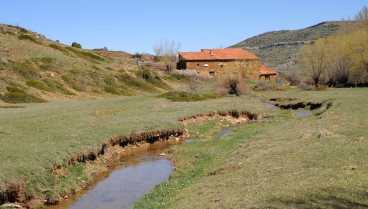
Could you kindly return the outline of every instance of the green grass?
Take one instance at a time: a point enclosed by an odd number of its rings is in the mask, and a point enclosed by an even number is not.
[[[79,50],[72,47],[65,47],[65,49],[70,51],[72,52],[79,57],[85,59],[94,63],[99,63],[99,61],[106,61],[103,58],[97,55],[92,53]]]
[[[333,106],[321,115],[297,118],[290,116],[276,118],[259,123],[251,123],[239,128],[233,133],[221,138],[209,138],[205,140],[175,146],[171,157],[175,160],[176,169],[171,175],[168,181],[161,183],[134,205],[138,208],[249,208],[366,208],[368,204],[367,190],[368,186],[368,166],[365,162],[368,156],[367,150],[368,146],[368,124],[365,118],[368,112],[365,106],[368,98],[363,96],[368,92],[367,87],[359,89],[329,89],[329,91],[312,91],[295,93],[297,91],[268,92],[261,95],[266,99],[278,97],[296,97],[304,101],[322,101],[328,98],[334,99]],[[208,135],[214,122],[189,126],[189,130],[192,135]],[[283,110],[269,109],[269,115],[282,115]],[[316,109],[314,113],[321,111]],[[327,130],[329,135],[324,134]]]
[[[76,95],[76,94],[66,89],[60,81],[54,79],[48,78],[44,78],[43,81],[49,88],[55,91],[57,91],[67,95]]]
[[[0,108],[25,108],[25,106],[14,106],[16,105],[11,106],[5,105],[7,106],[0,106]]]
[[[66,54],[66,55],[70,55],[70,52],[68,50],[61,46],[54,44],[49,44],[50,47],[58,50]]]
[[[77,178],[58,179],[47,171],[55,164],[66,164],[66,161],[70,156],[100,147],[102,142],[113,136],[161,129],[182,126],[177,121],[178,117],[204,112],[211,110],[250,109],[254,112],[259,112],[267,110],[262,106],[258,106],[257,102],[246,98],[222,98],[217,100],[199,101],[195,105],[185,102],[178,102],[174,105],[170,101],[149,96],[139,96],[141,97],[116,98],[40,104],[24,104],[26,108],[12,109],[0,109],[0,119],[2,126],[2,130],[6,131],[6,136],[0,134],[0,189],[7,183],[28,181],[26,184],[31,193],[40,194],[42,190],[50,189],[49,195],[54,195],[60,191],[74,187],[79,184]],[[115,108],[125,111],[102,116],[95,112],[99,111],[115,110]],[[22,152],[15,151],[22,150]]]
[[[49,92],[55,92],[44,83],[40,81],[36,80],[29,80],[25,82],[27,86],[33,87],[38,89],[41,90]]]
[[[40,76],[39,70],[32,66],[32,64],[28,62],[13,62],[9,64],[10,66],[11,71],[20,74],[23,78],[28,79],[41,77]]]
[[[29,35],[22,34],[17,37],[21,40],[28,40],[32,42],[37,44],[42,45],[42,44],[41,42],[37,40],[33,37]]]
[[[21,33],[28,33],[28,30],[24,28],[18,26],[8,25],[7,26],[12,28],[19,29]]]
[[[21,103],[42,103],[47,101],[38,97],[27,93],[23,90],[20,89],[16,87],[7,87],[7,92],[3,94],[5,95],[0,95],[0,100],[2,100],[7,103],[14,103],[12,104]]]
[[[222,96],[221,95],[211,94],[210,93],[206,94],[202,94],[198,93],[193,95],[189,95],[191,94],[187,92],[178,92],[172,91],[174,92],[169,92],[162,94],[158,95],[157,98],[165,98],[172,101],[177,102],[186,102],[201,101],[211,99],[215,99],[222,98]]]

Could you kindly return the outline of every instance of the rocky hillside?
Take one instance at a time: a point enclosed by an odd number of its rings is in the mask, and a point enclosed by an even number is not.
[[[337,32],[339,25],[339,21],[330,21],[328,22],[323,22],[310,27],[298,30],[286,30],[267,32],[250,38],[240,42],[230,47],[231,48],[243,48],[253,53],[262,59],[262,63],[276,71],[283,73],[289,73],[292,71],[300,71],[300,70],[296,62],[296,55],[298,54],[299,50],[304,44],[308,44],[322,37],[326,37]]]
[[[7,25],[0,24],[0,103],[13,103],[54,101],[69,100],[81,98],[94,98],[115,95],[132,95],[148,93],[154,93],[172,89],[167,83],[176,79],[171,76],[165,75],[157,73],[136,65],[133,58],[129,54],[121,52],[113,52],[97,50],[89,50],[68,46],[48,39],[42,35],[17,26]]]

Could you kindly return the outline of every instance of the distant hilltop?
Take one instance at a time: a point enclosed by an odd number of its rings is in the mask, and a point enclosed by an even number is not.
[[[297,30],[284,30],[267,32],[247,39],[246,39],[228,48],[242,48],[253,53],[262,59],[263,64],[281,73],[289,73],[292,71],[300,71],[296,63],[296,56],[299,52],[299,49],[304,45],[314,43],[314,41],[322,37],[326,37],[337,32],[338,30],[340,21],[325,21],[309,27]]]

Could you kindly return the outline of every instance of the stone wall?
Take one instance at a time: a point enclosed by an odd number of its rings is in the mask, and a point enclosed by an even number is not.
[[[179,67],[185,67],[185,69],[197,71],[201,77],[209,77],[216,76],[216,77],[225,75],[229,71],[233,72],[239,70],[239,71],[244,70],[246,77],[253,79],[259,79],[260,61],[257,59],[253,60],[245,60],[241,61],[229,60],[213,60],[191,61],[187,61],[181,63]]]

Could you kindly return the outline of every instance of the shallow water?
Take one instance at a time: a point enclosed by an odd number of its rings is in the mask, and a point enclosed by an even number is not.
[[[302,111],[298,112],[298,114],[294,117],[303,117],[310,116],[312,113],[312,111]]]
[[[228,134],[233,133],[235,128],[237,128],[245,125],[247,123],[243,123],[241,124],[225,128],[222,128],[221,131],[213,135],[213,137],[217,137],[221,138]]]
[[[48,209],[63,209],[67,208],[74,209],[80,209],[89,208],[93,209],[108,208],[131,208],[142,196],[150,191],[154,187],[164,181],[167,180],[173,169],[170,161],[159,154],[165,153],[171,145],[184,143],[184,141],[188,143],[198,141],[201,139],[188,139],[177,141],[173,140],[146,145],[135,150],[129,150],[118,156],[116,161],[110,164],[110,172],[96,179],[95,184],[74,197],[71,197],[59,204],[54,206],[47,206]],[[222,137],[233,132],[235,128],[243,126],[247,123],[243,123],[235,126],[224,128],[212,137]]]
[[[279,108],[277,106],[270,104],[262,102],[264,104],[269,108],[275,109],[273,108]]]
[[[115,162],[110,165],[111,173],[102,176],[96,180],[97,183],[92,187],[74,197],[67,200],[56,206],[48,206],[49,209],[60,209],[69,208],[73,209],[98,208],[130,208],[145,194],[158,184],[166,180],[167,180],[173,169],[170,161],[159,154],[166,152],[170,145],[183,143],[183,140],[179,141],[172,140],[165,142],[161,142],[145,146],[135,150],[130,150],[120,156],[118,161]]]

